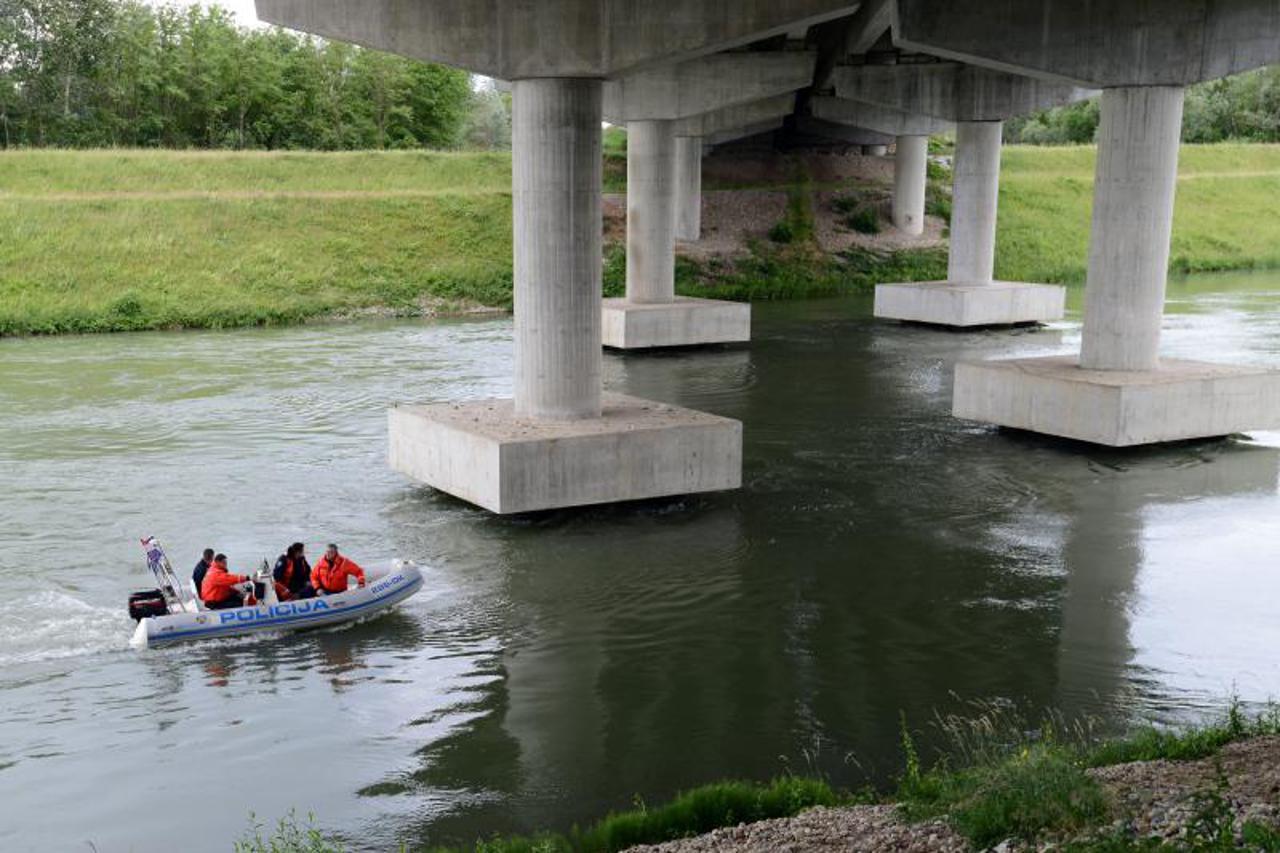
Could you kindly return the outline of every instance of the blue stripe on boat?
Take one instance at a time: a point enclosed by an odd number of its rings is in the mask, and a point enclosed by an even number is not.
[[[231,635],[273,626],[282,626],[293,625],[315,618],[341,616],[370,608],[411,592],[424,582],[420,575],[416,580],[385,595],[351,607],[318,612],[255,620],[251,623],[228,623],[184,631],[152,635],[148,636],[147,642],[148,646],[182,638],[213,634]],[[233,624],[239,624],[240,631],[229,627]],[[231,612],[235,611],[208,611],[214,613]]]

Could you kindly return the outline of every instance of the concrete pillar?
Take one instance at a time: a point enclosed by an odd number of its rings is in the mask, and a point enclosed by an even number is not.
[[[676,142],[676,173],[677,195],[676,240],[691,242],[699,240],[701,232],[701,210],[703,141],[701,137],[679,137]]]
[[[927,160],[928,136],[896,136],[896,151],[894,165],[894,191],[892,209],[893,226],[908,234],[918,235],[923,233]]]
[[[628,121],[628,151],[626,297],[629,302],[644,304],[666,304],[674,301],[674,259],[676,196],[676,151],[675,122],[668,120]]]
[[[513,160],[515,411],[518,416],[567,420],[599,417],[601,413],[601,384],[602,162],[601,158],[602,82],[594,78],[538,78],[513,81]]]
[[[861,154],[865,156],[873,156],[882,157],[887,155],[887,146],[882,144],[873,144],[871,145],[865,145],[861,146]]]
[[[998,199],[1002,121],[957,122],[948,272],[948,281],[961,284],[989,284],[993,281]]]
[[[1108,370],[1152,370],[1158,366],[1158,349],[1168,267],[1184,90],[1179,87],[1121,87],[1103,91],[1089,256],[1085,296],[1081,368]]]

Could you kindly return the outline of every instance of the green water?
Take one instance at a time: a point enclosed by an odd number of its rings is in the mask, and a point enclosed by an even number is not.
[[[1078,322],[1036,332],[945,333],[872,321],[867,300],[758,305],[750,347],[604,359],[609,388],[739,418],[745,423],[744,487],[738,492],[502,519],[410,483],[385,468],[385,408],[395,401],[434,401],[510,393],[509,319],[0,341],[0,849],[170,850],[175,832],[188,850],[228,850],[252,811],[272,819],[296,807],[359,850],[462,840],[498,832],[558,828],[709,780],[818,769],[843,785],[885,780],[900,769],[896,732],[901,711],[929,738],[929,718],[983,697],[1091,715],[1112,729],[1138,718],[1185,719],[1219,708],[1233,689],[1250,702],[1279,694],[1280,594],[1280,434],[1119,453],[997,431],[948,417],[951,369],[956,359],[1071,351],[1079,345]],[[362,563],[406,556],[428,566],[426,590],[394,614],[344,631],[140,653],[127,649],[126,593],[145,584],[137,537],[157,533],[184,568],[209,544],[246,567],[294,540],[339,542]],[[1254,274],[1174,283],[1164,343],[1168,355],[1280,365],[1280,278]]]

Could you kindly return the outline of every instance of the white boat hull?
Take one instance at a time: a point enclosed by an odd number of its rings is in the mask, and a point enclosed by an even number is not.
[[[163,646],[173,643],[307,629],[361,620],[390,609],[418,591],[424,582],[417,566],[405,563],[384,575],[372,579],[363,587],[315,598],[219,610],[175,613],[145,618],[139,622],[131,644],[139,648]]]

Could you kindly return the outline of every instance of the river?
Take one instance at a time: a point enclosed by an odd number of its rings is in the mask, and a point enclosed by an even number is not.
[[[990,697],[1092,717],[1111,730],[1141,719],[1184,720],[1220,710],[1232,692],[1253,703],[1280,695],[1280,534],[1280,434],[1117,452],[985,428],[949,418],[950,376],[956,359],[1072,351],[1079,346],[1078,290],[1069,321],[1042,331],[947,333],[872,321],[869,298],[757,305],[750,347],[605,358],[605,381],[612,389],[742,419],[745,425],[745,486],[737,492],[499,519],[407,481],[385,467],[386,408],[395,401],[435,401],[510,393],[510,319],[372,323],[207,333],[157,333],[0,341],[0,850],[135,851],[230,850],[254,813],[268,823],[294,809],[358,850],[476,839],[497,832],[557,829],[710,780],[817,769],[843,785],[884,780],[897,771],[900,712],[929,740],[930,717]],[[301,538],[313,554],[330,539],[362,563],[409,557],[426,566],[426,589],[397,612],[343,631],[140,652],[128,648],[127,593],[148,585],[137,538],[158,534],[185,572],[207,544],[246,568]],[[1173,356],[1280,365],[1280,278],[1254,273],[1171,283],[1164,351]]]

